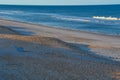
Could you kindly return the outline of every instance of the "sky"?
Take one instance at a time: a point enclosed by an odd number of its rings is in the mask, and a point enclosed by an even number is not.
[[[108,4],[120,4],[120,0],[0,0],[0,4],[8,4],[21,5],[95,5]]]

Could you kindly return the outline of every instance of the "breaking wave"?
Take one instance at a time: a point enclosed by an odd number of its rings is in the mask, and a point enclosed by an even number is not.
[[[89,22],[91,21],[82,17],[69,16],[56,15],[54,15],[51,17],[58,19],[70,21],[85,22]]]
[[[109,20],[120,20],[120,18],[115,17],[111,17],[110,15],[110,17],[98,16],[94,16],[92,17],[96,19]]]
[[[93,23],[98,24],[111,25],[120,25],[120,21],[119,23],[120,19],[120,18],[110,17],[104,17],[106,18],[99,17],[95,17],[95,15],[92,19],[92,17],[82,17],[70,16],[56,15],[54,15],[50,16],[59,20],[72,21],[76,22],[80,22]]]

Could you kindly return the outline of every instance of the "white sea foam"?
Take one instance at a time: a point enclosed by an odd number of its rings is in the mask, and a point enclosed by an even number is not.
[[[85,22],[90,22],[90,20],[81,18],[80,17],[68,16],[57,15],[53,15],[51,16],[57,19],[65,20],[70,21],[75,21],[80,22],[78,21],[82,22],[80,21]]]
[[[110,20],[120,20],[120,18],[115,17],[111,17],[110,15],[110,17],[98,16],[93,16],[93,18],[97,19]]]
[[[7,15],[14,14],[19,14],[24,12],[22,11],[17,11],[5,10],[0,10],[0,14],[9,14]]]

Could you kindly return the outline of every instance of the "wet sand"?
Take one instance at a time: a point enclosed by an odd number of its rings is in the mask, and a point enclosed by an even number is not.
[[[91,33],[87,32],[70,30],[65,29],[53,28],[41,25],[37,25],[24,23],[1,19],[0,22],[0,75],[0,79],[11,80],[120,80],[120,61],[119,63],[120,57],[120,37],[114,36],[109,36]]]

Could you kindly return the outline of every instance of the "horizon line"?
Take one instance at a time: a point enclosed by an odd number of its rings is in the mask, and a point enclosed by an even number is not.
[[[41,5],[37,4],[36,5],[34,4],[0,4],[1,7],[2,5],[5,6],[5,5],[12,6],[105,6],[116,5],[120,5],[120,4],[82,4],[78,5],[66,4],[67,5],[63,4],[56,5],[58,4],[52,4],[48,5],[40,4]]]

